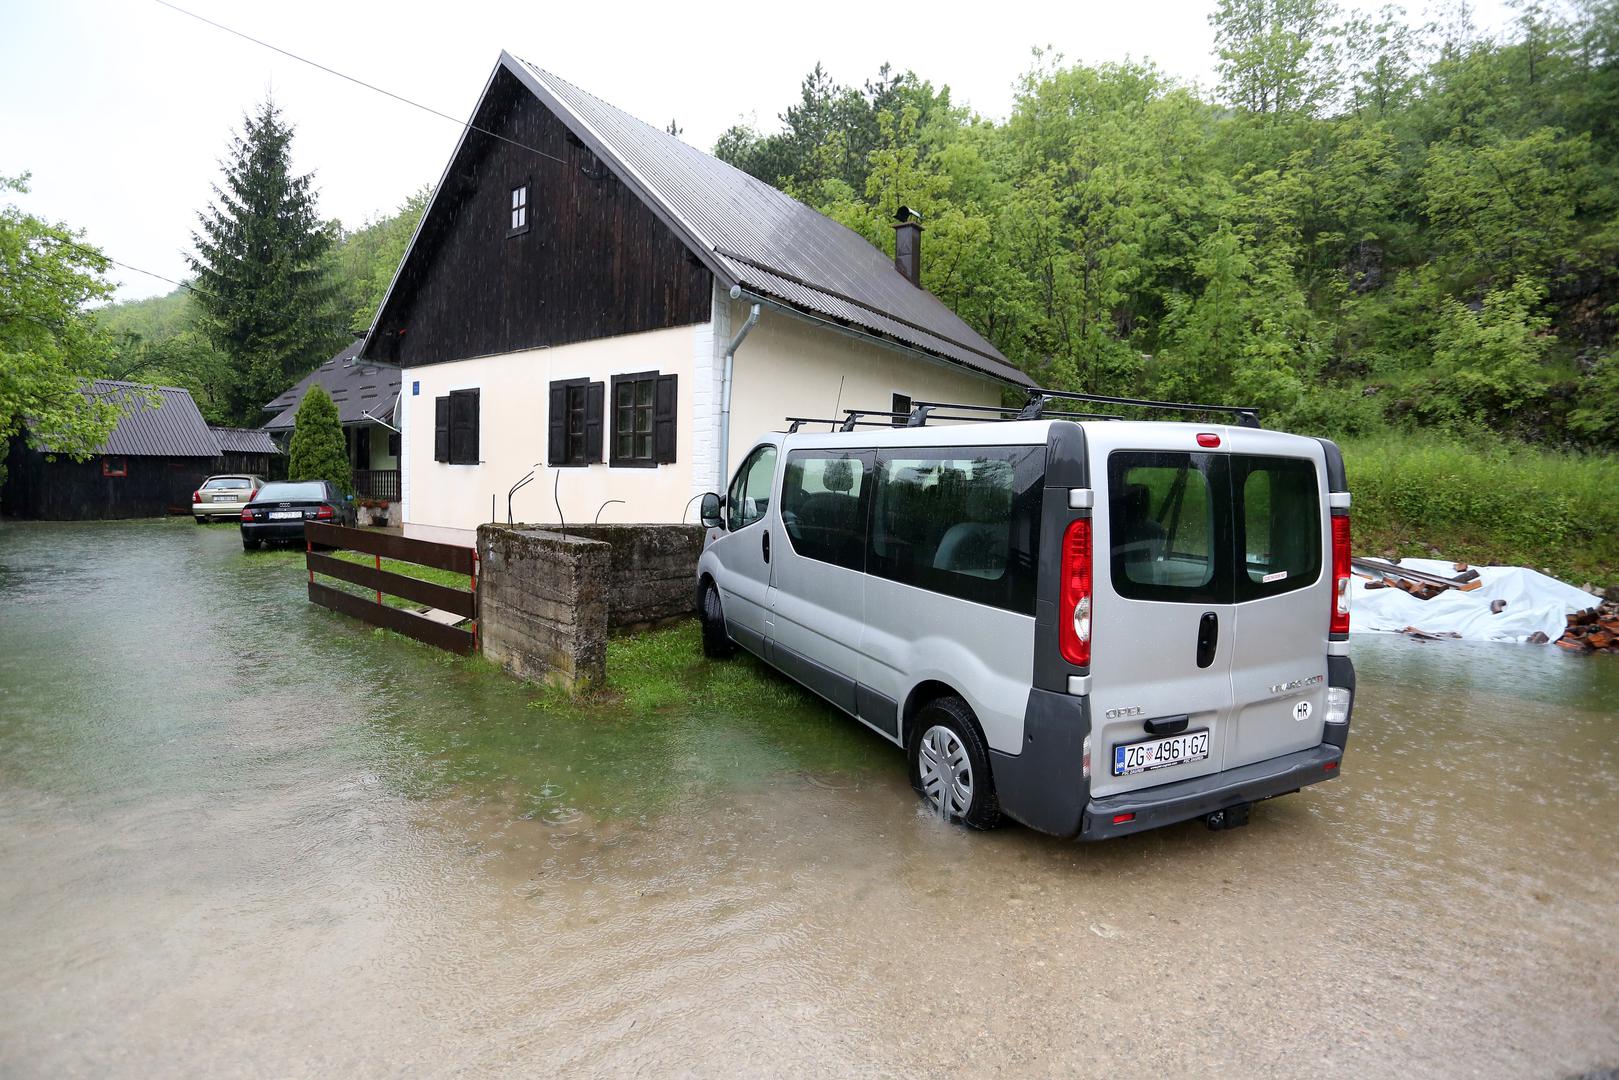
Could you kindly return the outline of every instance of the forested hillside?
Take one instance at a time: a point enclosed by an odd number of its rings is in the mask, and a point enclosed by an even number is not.
[[[988,121],[953,103],[947,88],[918,73],[884,70],[859,89],[838,84],[818,65],[771,134],[737,126],[718,140],[717,155],[832,215],[891,251],[893,210],[906,204],[924,215],[924,282],[1025,370],[1056,387],[1263,406],[1269,424],[1346,437],[1405,427],[1466,433],[1493,431],[1560,447],[1619,445],[1619,216],[1619,3],[1583,0],[1568,9],[1524,0],[1504,40],[1478,35],[1461,7],[1417,31],[1398,8],[1349,20],[1321,0],[1222,0],[1214,16],[1220,85],[1200,90],[1142,62],[1071,66],[1054,52],[1037,53],[1005,122]]]

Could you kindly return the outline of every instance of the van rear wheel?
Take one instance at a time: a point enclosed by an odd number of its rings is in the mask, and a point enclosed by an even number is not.
[[[700,608],[703,654],[710,659],[723,659],[731,657],[735,651],[735,645],[729,638],[725,625],[721,603],[717,588],[712,582],[708,582],[703,589]]]
[[[1001,814],[989,767],[988,754],[969,705],[957,696],[946,696],[934,700],[920,710],[913,723],[908,756],[912,786],[929,806],[945,820],[956,820],[974,829],[991,829],[1001,824]]]

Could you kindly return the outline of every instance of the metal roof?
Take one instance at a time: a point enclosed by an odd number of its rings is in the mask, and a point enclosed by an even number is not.
[[[209,426],[216,439],[221,453],[272,454],[279,454],[280,450],[273,441],[269,432],[263,429],[251,429]]]
[[[778,299],[792,307],[898,341],[1002,380],[1028,386],[1033,382],[929,291],[911,284],[886,255],[857,233],[754,177],[609,104],[530,63],[503,52],[502,61],[588,146],[670,224],[723,282]]]
[[[93,380],[85,390],[86,396],[106,401],[119,401],[124,407],[115,430],[95,452],[102,455],[173,457],[217,457],[220,452],[219,445],[188,392],[182,388],[157,386],[117,380]],[[155,408],[148,400],[147,394],[156,394],[159,403]]]
[[[364,340],[357,339],[267,405],[264,410],[277,414],[263,427],[272,432],[292,430],[297,411],[309,386],[319,384],[327,391],[338,408],[341,424],[352,424],[378,420],[391,424],[401,382],[400,367],[357,358]]]

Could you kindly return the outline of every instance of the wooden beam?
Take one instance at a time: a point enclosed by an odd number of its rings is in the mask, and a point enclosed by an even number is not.
[[[340,613],[395,631],[422,642],[463,655],[472,655],[475,639],[471,632],[435,623],[411,612],[378,604],[374,601],[310,581],[307,588],[310,601]]]
[[[470,575],[474,572],[475,550],[471,547],[411,539],[393,534],[306,521],[305,526],[306,539],[312,543],[329,547],[347,549]]]
[[[310,570],[387,594],[418,602],[471,619],[476,617],[475,598],[468,590],[425,581],[392,571],[378,569],[316,552],[308,552],[307,565]]]

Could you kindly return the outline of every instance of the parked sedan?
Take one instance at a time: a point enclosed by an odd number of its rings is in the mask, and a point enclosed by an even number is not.
[[[240,511],[241,533],[244,550],[251,550],[262,544],[279,541],[304,541],[304,521],[313,520],[339,525],[354,526],[356,514],[353,502],[328,481],[297,481],[268,483]]]
[[[261,477],[249,473],[210,476],[192,493],[193,516],[199,524],[218,518],[238,519],[245,505],[251,501],[265,482]]]

